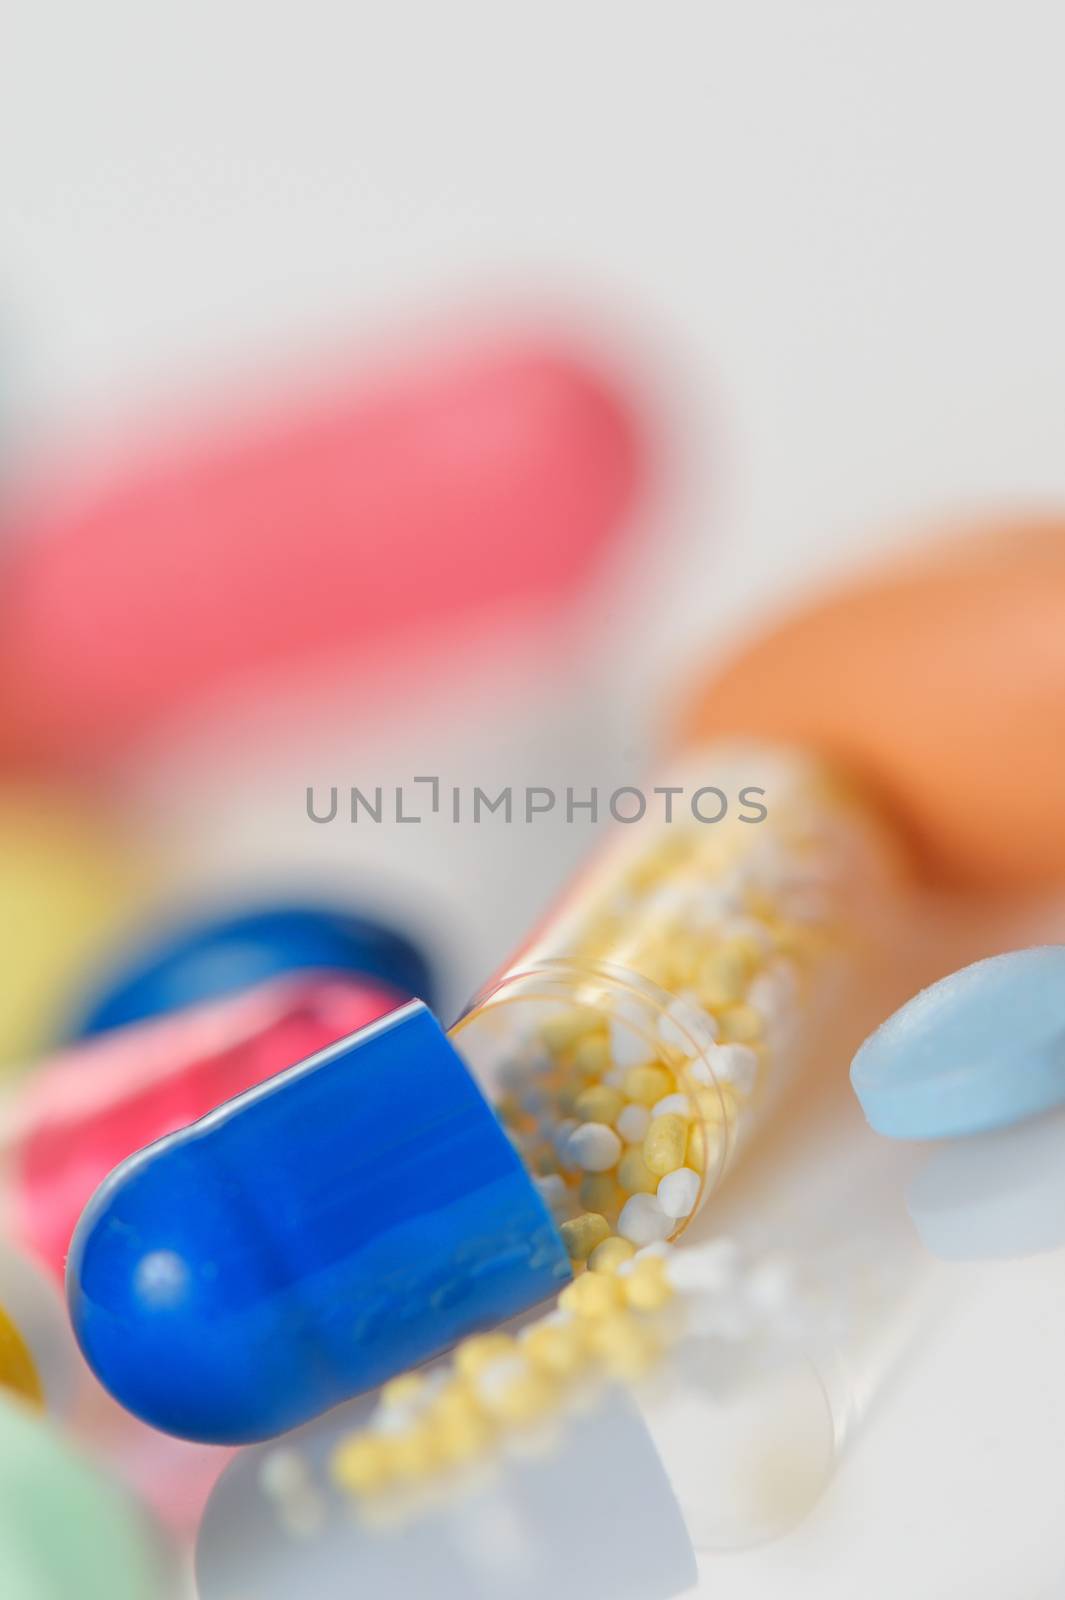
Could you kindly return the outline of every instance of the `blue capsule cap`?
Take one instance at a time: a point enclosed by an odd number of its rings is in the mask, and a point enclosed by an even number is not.
[[[86,1359],[105,1387],[131,1412],[166,1432],[211,1443],[244,1443],[271,1437],[439,1353],[470,1332],[497,1324],[555,1293],[571,1272],[564,1244],[529,1175],[457,1052],[424,1004],[414,1002],[226,1104],[122,1163],[101,1186],[79,1221],[68,1262],[67,1288],[73,1326]]]
[[[851,1082],[867,1119],[876,1131],[894,1137],[917,1139],[961,1136],[1003,1127],[1065,1102],[1065,946],[1044,946],[1010,952],[976,962],[922,991],[892,1016],[863,1043],[852,1063]]]
[[[337,971],[356,974],[394,988],[400,998],[414,996],[432,1004],[432,976],[424,956],[406,936],[381,923],[342,911],[306,906],[279,905],[191,922],[141,942],[137,953],[118,966],[88,1002],[68,1036],[72,1040],[88,1037],[131,1023],[218,998],[284,974],[304,970]]]

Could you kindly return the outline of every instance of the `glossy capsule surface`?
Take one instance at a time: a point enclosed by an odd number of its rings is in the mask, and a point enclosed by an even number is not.
[[[273,904],[191,919],[151,933],[140,929],[135,946],[131,940],[85,1002],[73,1037],[86,1037],[237,992],[286,974],[305,971],[347,973],[392,989],[399,1000],[415,996],[432,1003],[432,976],[421,950],[403,933],[378,921],[341,909],[314,905]]]
[[[414,1002],[350,1039],[342,1041],[128,1160],[99,1188],[77,1227],[68,1264],[68,1297],[74,1329],[90,1367],[127,1409],[165,1431],[210,1442],[246,1442],[279,1433],[437,1353],[479,1327],[494,1324],[545,1298],[570,1275],[565,1247],[528,1174],[466,1068],[427,1009]]]
[[[247,994],[118,1031],[87,1042],[41,1065],[12,1102],[8,1122],[8,1226],[20,1242],[61,1277],[76,1221],[98,1185],[125,1157],[203,1116],[216,1107],[384,1015],[400,1001],[394,990],[344,978],[298,977],[267,984]]]

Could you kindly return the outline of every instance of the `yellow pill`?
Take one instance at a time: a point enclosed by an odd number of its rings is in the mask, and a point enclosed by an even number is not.
[[[675,1170],[684,1164],[688,1135],[688,1124],[685,1119],[674,1113],[668,1113],[653,1120],[645,1137],[642,1150],[644,1163],[651,1173],[663,1176]]]
[[[578,1317],[594,1319],[608,1314],[623,1304],[623,1297],[616,1277],[603,1274],[587,1273],[561,1291],[558,1304]]]
[[[614,1177],[608,1173],[586,1175],[579,1187],[580,1202],[589,1212],[598,1213],[608,1217],[619,1213],[624,1197]]]
[[[666,1276],[663,1261],[652,1257],[637,1262],[631,1272],[620,1280],[626,1303],[637,1311],[656,1311],[666,1305],[673,1296],[673,1290]]]
[[[612,1237],[603,1241],[590,1255],[588,1265],[593,1272],[614,1273],[621,1264],[631,1259],[635,1252],[635,1246],[628,1240],[618,1237]]]
[[[353,1493],[371,1493],[385,1486],[391,1476],[388,1447],[384,1439],[376,1435],[364,1433],[353,1436],[340,1445],[333,1455],[331,1464],[332,1476],[339,1486]]]
[[[521,1341],[521,1347],[528,1360],[537,1368],[558,1379],[569,1379],[585,1364],[587,1357],[583,1341],[576,1328],[543,1321],[531,1327]]]
[[[562,1223],[559,1230],[571,1260],[585,1261],[593,1249],[609,1236],[611,1230],[605,1217],[599,1213],[587,1212],[576,1218]]]
[[[650,1107],[674,1090],[674,1082],[671,1074],[663,1068],[655,1066],[643,1066],[630,1069],[624,1080],[624,1088],[627,1099]]]
[[[460,1343],[454,1353],[454,1367],[460,1375],[467,1378],[475,1378],[490,1365],[501,1359],[514,1354],[516,1346],[512,1337],[501,1332],[493,1332],[480,1335],[475,1335]]]
[[[618,1165],[617,1178],[620,1188],[627,1194],[648,1193],[656,1193],[659,1179],[646,1165],[640,1148],[634,1147],[626,1151]]]
[[[57,1023],[78,998],[80,989],[101,958],[128,929],[141,897],[141,871],[134,863],[136,853],[112,835],[98,833],[80,806],[50,792],[4,786],[0,796],[0,1067],[22,1064],[56,1041]]]
[[[684,1164],[700,1174],[706,1173],[706,1137],[704,1129],[701,1123],[696,1123],[689,1129],[685,1160]]]
[[[604,1035],[589,1035],[578,1042],[572,1053],[571,1064],[574,1071],[584,1077],[596,1077],[606,1072],[610,1066],[610,1054],[608,1041]]]
[[[727,1006],[717,1013],[721,1039],[727,1042],[751,1043],[759,1038],[762,1032],[762,1021],[758,1014],[751,1006],[744,1004]]]
[[[38,1408],[44,1407],[44,1394],[38,1370],[31,1354],[17,1327],[0,1306],[0,1386],[10,1389]]]
[[[574,1113],[581,1122],[600,1123],[612,1126],[626,1103],[619,1091],[606,1085],[600,1084],[586,1088],[576,1096],[573,1108]]]

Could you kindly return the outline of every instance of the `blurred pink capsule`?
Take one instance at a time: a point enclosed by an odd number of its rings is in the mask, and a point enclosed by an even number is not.
[[[0,583],[0,745],[16,758],[94,760],[128,747],[221,688],[245,684],[263,670],[322,663],[372,667],[365,693],[376,701],[391,674],[458,634],[473,613],[550,617],[591,574],[632,507],[644,473],[644,441],[626,394],[563,348],[519,337],[429,356],[219,433],[135,459],[92,488],[69,485],[21,513]]]

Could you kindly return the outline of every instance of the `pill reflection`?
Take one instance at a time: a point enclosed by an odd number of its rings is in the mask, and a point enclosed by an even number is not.
[[[1065,1245],[1065,1110],[1058,1110],[1016,1126],[938,1146],[910,1181],[906,1196],[909,1212],[927,1250],[947,1261],[1014,1258],[1052,1250]]]

